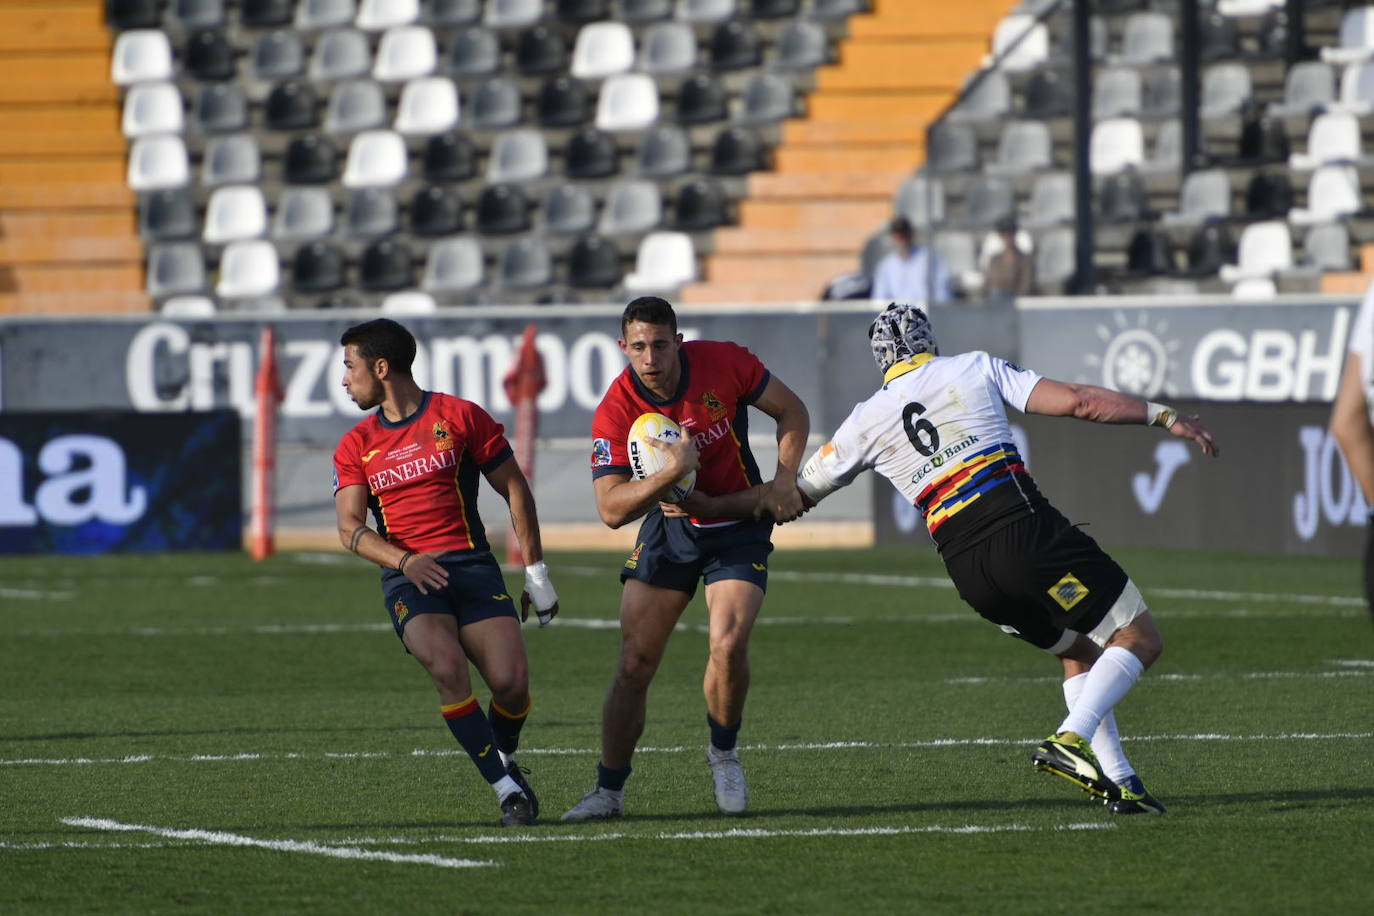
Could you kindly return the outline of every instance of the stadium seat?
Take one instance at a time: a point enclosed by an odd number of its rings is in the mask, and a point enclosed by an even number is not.
[[[478,198],[477,209],[477,228],[480,233],[490,235],[509,234],[528,230],[530,226],[529,202],[517,186],[505,184],[498,184],[484,187]]]
[[[280,284],[280,265],[276,250],[270,242],[263,240],[235,241],[226,246],[220,261],[219,276],[215,293],[222,298],[235,299],[267,296],[276,292]]]
[[[421,9],[419,0],[361,0],[355,24],[358,28],[370,31],[382,31],[396,27],[409,25],[418,21],[420,17]]]
[[[1143,219],[1149,214],[1145,186],[1140,174],[1134,169],[1128,168],[1104,177],[1097,194],[1098,216],[1103,223],[1116,223],[1131,222]]]
[[[493,143],[487,165],[487,180],[493,183],[531,181],[548,175],[549,155],[544,133],[534,129],[517,129],[497,135]]]
[[[1276,272],[1290,269],[1293,265],[1291,237],[1288,225],[1280,220],[1250,223],[1242,232],[1239,244],[1237,263],[1222,265],[1219,272],[1221,281],[1232,284],[1244,279],[1259,277],[1270,277]]]
[[[623,276],[623,267],[615,245],[598,236],[590,235],[578,239],[568,254],[568,283],[575,288],[609,288],[619,284]]]
[[[392,82],[408,80],[428,75],[436,70],[438,53],[434,35],[428,28],[421,26],[398,26],[384,32],[378,46],[373,65],[373,77],[382,82]]]
[[[251,55],[253,78],[265,81],[282,80],[301,75],[305,69],[305,49],[300,34],[294,30],[284,29],[261,34],[254,43]]]
[[[1005,124],[1000,136],[996,159],[986,167],[985,172],[994,175],[1018,175],[1053,167],[1052,151],[1053,147],[1049,126],[1041,121],[1010,121]]]
[[[830,60],[829,44],[824,28],[813,22],[798,19],[784,26],[776,41],[772,65],[777,70],[810,70],[827,64]]]
[[[300,0],[296,8],[294,22],[295,28],[304,31],[312,31],[348,25],[353,22],[356,14],[356,0]]]
[[[568,52],[567,45],[561,33],[543,24],[539,24],[529,29],[522,31],[516,45],[515,62],[517,71],[525,75],[544,75],[562,72],[568,67]]]
[[[183,66],[192,77],[201,82],[223,81],[233,79],[236,75],[236,63],[233,50],[224,34],[217,30],[205,30],[193,34],[187,43],[183,57]]]
[[[429,138],[426,143],[423,159],[424,176],[428,181],[441,182],[450,181],[455,182],[467,180],[477,175],[477,155],[472,143],[463,133],[451,132]]]
[[[709,169],[712,173],[727,175],[741,175],[764,167],[764,152],[761,140],[752,130],[740,127],[727,127],[717,134],[711,147]]]
[[[760,66],[762,59],[762,44],[757,33],[747,21],[736,19],[720,23],[716,26],[709,40],[709,61],[712,68],[718,71],[736,70]]]
[[[1336,100],[1336,80],[1334,71],[1329,64],[1319,61],[1302,61],[1290,68],[1285,79],[1283,102],[1269,105],[1269,113],[1279,116],[1310,116]]]
[[[398,205],[395,197],[388,188],[362,188],[354,190],[348,197],[343,212],[343,230],[349,237],[370,238],[394,233],[399,227]]]
[[[261,176],[261,158],[256,138],[252,133],[214,136],[207,142],[202,162],[201,183],[204,187],[211,188],[224,185],[256,183]]]
[[[131,86],[137,83],[170,81],[174,75],[171,46],[164,31],[152,29],[136,29],[122,32],[117,36],[112,54],[111,75],[113,82],[120,86]]]
[[[455,234],[463,230],[464,224],[461,200],[450,188],[436,185],[418,189],[411,199],[409,215],[411,234],[421,237],[435,237]]]
[[[1221,63],[1208,67],[1203,76],[1201,88],[1201,101],[1199,115],[1205,120],[1234,114],[1241,111],[1247,101],[1254,97],[1250,69],[1241,63]]]
[[[1342,222],[1313,225],[1308,231],[1304,240],[1303,264],[1322,271],[1335,272],[1351,271],[1354,267],[1351,254],[1351,240],[1349,230]]]
[[[1295,225],[1307,226],[1335,221],[1364,211],[1358,170],[1354,166],[1345,164],[1328,164],[1318,167],[1312,174],[1307,188],[1307,207],[1291,209],[1288,215],[1289,221]]]
[[[482,83],[478,88],[472,100],[472,125],[481,129],[495,129],[513,126],[523,121],[523,100],[518,86],[510,80],[499,77],[493,77]]]
[[[781,75],[771,72],[762,72],[751,75],[745,85],[742,96],[742,104],[738,119],[741,123],[754,124],[767,124],[795,116],[795,98],[791,82]]]
[[[993,176],[981,176],[974,178],[968,189],[966,201],[967,213],[967,223],[974,228],[990,228],[1005,217],[1014,216],[1016,211],[1016,197],[1015,186],[1008,180]]]
[[[935,222],[944,220],[946,212],[946,197],[943,182],[919,174],[905,180],[899,188],[894,198],[893,213],[906,217],[915,227],[923,227]]]
[[[1236,259],[1236,246],[1224,223],[1213,221],[1204,224],[1190,236],[1187,247],[1188,274],[1200,277],[1209,277],[1216,276],[1223,265]]]
[[[484,281],[484,267],[482,250],[479,242],[471,236],[440,240],[430,247],[420,288],[431,293],[465,292],[480,287]]]
[[[318,123],[318,105],[315,93],[309,84],[294,81],[281,84],[271,91],[265,105],[264,119],[267,129],[275,131],[294,131],[315,128]]]
[[[146,291],[155,298],[187,293],[199,293],[206,289],[206,272],[203,253],[199,244],[194,242],[178,242],[150,246],[147,254]]]
[[[868,0],[812,0],[807,13],[811,18],[830,20],[841,20],[855,14],[863,13],[868,11]]]
[[[554,15],[561,22],[576,24],[584,24],[612,18],[609,0],[557,0],[554,7]]]
[[[587,128],[571,137],[565,149],[565,174],[570,178],[585,179],[606,177],[615,174],[619,168],[619,151],[613,138],[608,134],[593,128]]]
[[[318,187],[288,187],[283,190],[278,200],[271,233],[273,238],[290,241],[323,237],[330,234],[333,230],[334,216],[333,202],[327,189]]]
[[[695,34],[690,24],[677,22],[656,22],[646,27],[641,40],[637,68],[642,72],[652,74],[673,74],[689,72],[697,65],[697,44]]]
[[[610,131],[641,130],[651,125],[658,119],[659,99],[657,86],[652,77],[637,73],[623,73],[608,78],[601,87],[596,112],[596,126],[600,129]]]
[[[1229,177],[1225,169],[1211,169],[1191,172],[1183,180],[1180,192],[1180,211],[1163,214],[1162,222],[1166,226],[1196,226],[1213,219],[1228,219],[1232,212],[1232,191]]]
[[[692,232],[712,230],[728,222],[725,196],[717,185],[703,179],[694,179],[679,187],[674,204],[673,228],[679,231]]]
[[[1365,61],[1374,55],[1374,10],[1369,7],[1357,7],[1344,11],[1340,26],[1337,47],[1322,47],[1321,58],[1329,63],[1348,64]]]
[[[437,311],[437,304],[434,298],[425,292],[410,290],[390,293],[384,297],[380,305],[380,311],[384,314],[417,315],[432,314]]]
[[[197,235],[200,226],[195,207],[189,192],[183,189],[166,189],[141,195],[139,199],[139,236],[146,240],[156,242],[193,238]]]
[[[346,278],[344,254],[336,247],[320,241],[301,246],[296,252],[292,261],[291,285],[296,293],[317,294],[333,292],[345,286]]]
[[[135,139],[130,148],[126,178],[128,187],[135,192],[188,186],[190,179],[189,162],[186,147],[180,136],[172,135],[154,135]]]
[[[324,32],[318,40],[313,50],[308,68],[308,74],[311,80],[318,82],[328,82],[368,75],[372,67],[371,54],[366,36],[361,32],[350,29],[337,29]]]
[[[628,72],[634,66],[635,56],[634,38],[628,26],[620,22],[593,22],[582,27],[577,36],[573,52],[570,70],[572,76],[581,79],[602,79],[616,74]]]
[[[1362,61],[1349,64],[1342,73],[1338,101],[1327,106],[1327,110],[1343,110],[1359,115],[1374,113],[1374,61]]]
[[[692,150],[690,141],[683,129],[673,125],[657,125],[645,134],[638,149],[637,166],[639,174],[645,177],[659,178],[672,177],[689,171],[692,165]]]
[[[1022,112],[1025,117],[1042,119],[1067,115],[1073,110],[1073,99],[1071,87],[1066,77],[1057,71],[1050,69],[1041,69],[1032,73],[1026,85]]]
[[[252,28],[269,28],[288,24],[294,15],[294,0],[240,0],[240,20],[243,25]]]
[[[485,76],[497,73],[501,69],[502,59],[499,40],[494,32],[481,28],[467,28],[456,31],[446,54],[447,71],[454,76]]]
[[[736,16],[736,0],[676,0],[674,12],[676,18],[684,22],[705,23],[721,22]]]
[[[1219,14],[1229,17],[1236,17],[1259,16],[1273,9],[1280,8],[1287,0],[1217,0],[1216,7]]]
[[[620,7],[621,19],[628,23],[643,23],[666,19],[672,15],[673,7],[673,0],[621,0]]]
[[[801,0],[754,0],[751,7],[752,16],[758,20],[791,19],[798,16],[802,5]]]
[[[1235,22],[1229,17],[1214,12],[1209,14],[1204,10],[1199,13],[1199,56],[1202,63],[1238,57],[1241,53],[1240,34]]]
[[[235,241],[260,238],[266,234],[268,222],[266,204],[261,190],[254,186],[221,187],[211,194],[207,207],[203,237],[205,242],[211,244],[221,244]]]
[[[1292,208],[1292,188],[1288,173],[1273,171],[1255,173],[1247,187],[1245,197],[1245,213],[1249,219],[1284,219]]]
[[[1263,113],[1257,104],[1252,104],[1243,109],[1241,131],[1237,151],[1238,164],[1260,164],[1274,162],[1286,162],[1291,152],[1283,118]]]
[[[407,135],[430,135],[443,133],[457,127],[460,121],[460,106],[457,88],[451,80],[443,77],[423,77],[407,82],[400,95],[394,127],[397,132]]]
[[[929,129],[927,137],[927,167],[933,172],[942,173],[973,170],[980,166],[977,138],[972,128],[967,125],[938,122]]]
[[[332,89],[325,113],[323,128],[329,135],[348,136],[367,130],[386,127],[387,108],[385,92],[380,84],[367,79],[356,79],[337,83]]]
[[[1309,129],[1305,153],[1293,153],[1289,158],[1290,168],[1300,171],[1309,171],[1329,163],[1348,162],[1353,164],[1364,159],[1359,119],[1347,112],[1328,112],[1319,115],[1313,120]]]
[[[551,78],[542,85],[535,101],[536,117],[539,123],[546,127],[574,127],[586,123],[592,115],[589,94],[582,83],[570,77],[563,75]]]
[[[215,133],[237,131],[247,128],[249,121],[249,107],[246,95],[242,87],[234,83],[213,83],[199,87],[194,107],[194,121],[204,133]]]
[[[480,19],[483,11],[483,0],[430,0],[430,21],[436,26],[443,27],[475,25]]]
[[[634,271],[624,277],[624,287],[631,292],[650,291],[670,291],[697,279],[696,256],[691,236],[684,233],[668,231],[658,231],[646,235],[638,247]]]
[[[157,0],[105,0],[105,21],[115,31],[156,28],[160,25],[159,18],[159,10]]]
[[[510,289],[531,289],[547,285],[553,281],[554,273],[553,257],[548,247],[540,238],[523,237],[515,240],[506,246],[500,258],[499,275],[500,286]]]
[[[934,234],[931,244],[943,261],[956,288],[961,291],[967,292],[981,288],[983,279],[977,265],[975,236],[971,233],[956,231],[941,231]]]
[[[1162,12],[1143,11],[1129,14],[1126,18],[1122,34],[1122,52],[1113,62],[1133,66],[1142,66],[1174,59],[1173,23],[1170,15]]]
[[[292,184],[316,184],[331,181],[337,173],[337,151],[330,141],[316,134],[293,139],[288,145],[284,159],[283,176],[285,181]]]
[[[216,313],[216,307],[213,300],[209,297],[196,295],[177,295],[164,300],[158,310],[159,315],[168,318],[184,319],[205,318],[213,317]]]
[[[1047,230],[1039,235],[1033,257],[1034,261],[1037,292],[1046,295],[1061,293],[1076,271],[1076,251],[1075,230],[1070,227],[1055,227]]]
[[[1035,16],[1011,14],[1001,19],[995,28],[990,53],[984,60],[984,67],[996,67],[1011,72],[1025,71],[1037,68],[1049,58],[1049,33],[1045,24],[1037,21]]]
[[[1251,301],[1270,299],[1277,295],[1277,285],[1271,277],[1249,277],[1237,280],[1232,289],[1232,294],[1235,299]]]
[[[1135,231],[1127,245],[1127,273],[1139,276],[1158,276],[1174,274],[1177,269],[1168,236],[1159,230],[1144,227]]]
[[[1040,228],[1062,225],[1073,221],[1075,217],[1075,196],[1073,174],[1066,172],[1053,172],[1038,176],[1032,188],[1023,224],[1027,227]]]
[[[399,290],[411,285],[413,274],[410,251],[400,240],[385,238],[370,243],[360,255],[358,283],[361,289],[370,292],[383,292]]]
[[[946,115],[946,119],[952,122],[982,122],[996,120],[1009,115],[1013,107],[1012,90],[1007,76],[996,70],[978,70],[965,83],[963,91],[959,99]]]
[[[516,29],[531,26],[540,20],[544,15],[543,0],[487,0],[485,9],[484,22],[488,27],[500,29]]]
[[[698,73],[684,80],[679,87],[676,98],[676,120],[682,124],[697,124],[723,120],[728,116],[726,93],[719,82],[707,74]]]
[[[407,151],[401,135],[388,131],[373,130],[360,133],[351,141],[342,179],[345,187],[389,186],[397,184],[405,179],[407,172]]]
[[[590,230],[595,225],[596,207],[593,197],[584,185],[573,183],[564,183],[552,187],[545,196],[542,207],[544,232],[555,235],[566,235],[582,233]]]
[[[611,186],[604,202],[597,232],[607,236],[641,234],[659,227],[663,221],[662,201],[657,184],[647,180],[625,180]]]
[[[1180,71],[1173,67],[1149,69],[1143,81],[1141,103],[1141,116],[1152,118],[1177,117],[1181,108],[1181,80]]]
[[[1091,172],[1095,175],[1111,174],[1133,165],[1140,166],[1144,161],[1144,141],[1142,127],[1137,120],[1126,118],[1112,118],[1098,122],[1093,129],[1090,141]]]
[[[223,25],[225,20],[224,0],[173,0],[168,9],[169,20],[172,24],[186,30],[217,27]]]
[[[1095,79],[1092,97],[1092,117],[1097,121],[1115,117],[1139,115],[1143,107],[1142,73],[1138,70],[1128,67],[1117,67],[1101,71]]]
[[[121,127],[124,136],[130,139],[153,134],[180,133],[184,130],[184,109],[182,97],[175,85],[167,82],[134,84],[126,93],[123,106]]]

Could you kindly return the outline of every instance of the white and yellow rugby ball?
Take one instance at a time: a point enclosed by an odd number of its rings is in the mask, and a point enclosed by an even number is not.
[[[665,456],[661,450],[649,444],[649,440],[674,441],[680,440],[683,434],[681,427],[667,416],[653,412],[640,415],[631,426],[626,445],[633,479],[641,480],[662,470],[665,464]],[[663,498],[665,502],[678,503],[690,495],[696,482],[697,472],[693,470],[676,482],[673,487]]]

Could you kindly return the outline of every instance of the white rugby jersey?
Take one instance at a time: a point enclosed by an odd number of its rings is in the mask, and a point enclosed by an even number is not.
[[[1374,285],[1370,286],[1364,297],[1349,332],[1348,341],[1348,352],[1359,356],[1361,361],[1361,385],[1372,420],[1374,420]]]
[[[867,400],[858,404],[827,444],[811,457],[801,475],[804,490],[811,484],[819,496],[852,482],[861,471],[874,469],[888,479],[922,513],[931,535],[943,553],[961,548],[1009,522],[1035,511],[1043,502],[1014,444],[1003,403],[1023,411],[1032,390],[1043,376],[977,350],[947,358],[921,354],[896,364],[885,374],[883,387]]]

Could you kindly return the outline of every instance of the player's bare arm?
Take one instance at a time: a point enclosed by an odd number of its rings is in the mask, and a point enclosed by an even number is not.
[[[506,502],[509,508],[512,526],[526,565],[526,585],[521,597],[521,621],[526,621],[531,604],[535,607],[541,626],[546,625],[558,613],[559,607],[557,596],[549,580],[547,566],[543,563],[542,542],[535,501],[527,480],[514,457],[510,457],[485,475],[491,486]]]
[[[448,581],[448,572],[428,555],[406,550],[389,542],[366,524],[367,489],[359,485],[349,485],[341,488],[335,495],[337,523],[340,539],[343,546],[365,559],[384,567],[398,569],[419,588],[422,594],[427,594],[427,588],[442,588]]]
[[[1216,457],[1220,453],[1212,434],[1196,415],[1182,416],[1172,409],[1140,398],[1097,386],[1067,383],[1045,378],[1037,383],[1026,403],[1026,412],[1052,416],[1069,416],[1098,423],[1160,425],[1174,436],[1195,442],[1205,455]]]
[[[676,482],[699,467],[699,451],[690,436],[677,441],[654,441],[653,446],[665,452],[665,464],[659,471],[640,480],[633,480],[629,474],[609,474],[594,479],[594,488],[598,512],[603,522],[614,529],[642,517],[657,505],[662,498],[669,493]]]
[[[800,470],[809,429],[809,413],[805,405],[795,393],[776,377],[772,376],[754,405],[774,419],[777,425],[778,461],[774,479],[765,484],[755,511],[756,516],[770,514],[780,524],[798,518],[806,509],[802,494],[797,485],[797,475]]]
[[[1371,423],[1361,381],[1363,368],[1360,356],[1350,352],[1332,409],[1329,425],[1352,473],[1356,478],[1368,503],[1374,506],[1374,428]]]
[[[722,496],[710,496],[695,490],[679,504],[662,502],[658,505],[666,517],[688,517],[726,519],[739,519],[754,518],[766,485],[762,484]]]

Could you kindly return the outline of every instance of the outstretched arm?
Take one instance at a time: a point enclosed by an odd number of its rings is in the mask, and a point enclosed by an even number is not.
[[[526,566],[526,583],[521,598],[521,621],[526,620],[531,603],[535,607],[540,626],[546,626],[559,611],[558,597],[550,580],[547,565],[543,562],[542,543],[535,502],[527,480],[514,457],[509,457],[495,468],[484,474],[493,488],[508,504],[513,528]]]
[[[1370,418],[1361,380],[1364,369],[1360,355],[1351,352],[1348,357],[1339,388],[1334,402],[1329,425],[1351,471],[1358,482],[1368,504],[1374,507],[1374,429],[1371,425]]]
[[[1220,454],[1211,433],[1196,416],[1181,416],[1172,408],[1098,386],[1067,383],[1043,377],[1033,388],[1026,404],[1025,412],[1053,416],[1068,416],[1100,423],[1156,425],[1164,427],[1173,435],[1194,441],[1206,455],[1215,456]]]
[[[778,461],[774,479],[765,485],[759,499],[756,511],[757,515],[770,514],[779,524],[798,518],[806,508],[796,482],[809,432],[809,413],[805,405],[795,393],[776,377],[772,376],[754,405],[774,419],[777,425]]]

